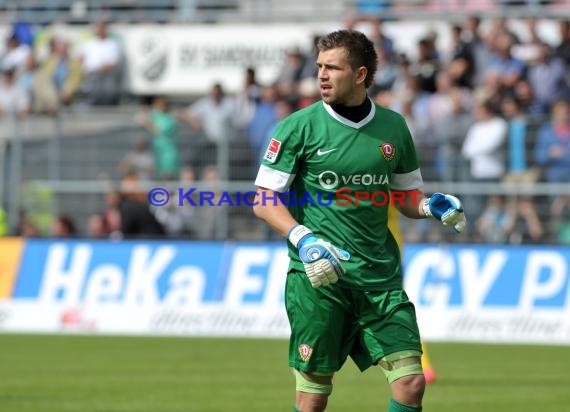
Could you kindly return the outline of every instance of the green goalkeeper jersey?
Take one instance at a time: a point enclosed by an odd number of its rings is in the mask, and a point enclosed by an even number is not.
[[[387,225],[390,190],[409,191],[422,189],[422,179],[413,140],[403,117],[395,112],[374,104],[368,116],[357,123],[342,117],[322,100],[289,116],[280,123],[274,132],[261,164],[255,185],[286,194],[281,196],[295,219],[313,231],[315,235],[350,252],[351,260],[342,264],[348,270],[339,282],[341,286],[371,290],[384,290],[402,287],[402,270],[399,248]],[[289,243],[290,267],[303,271],[303,265],[294,246]],[[257,201],[274,204],[273,200],[258,197]],[[416,202],[421,199],[417,192]]]

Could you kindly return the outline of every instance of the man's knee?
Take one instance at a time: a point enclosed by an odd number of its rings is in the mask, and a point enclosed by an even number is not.
[[[423,380],[423,370],[421,364],[421,352],[409,350],[393,353],[382,358],[378,363],[390,384],[402,378],[410,376],[420,376]]]
[[[296,391],[299,392],[309,393],[328,396],[332,393],[332,374],[319,374],[302,372],[295,369],[294,373],[296,380]]]
[[[426,385],[424,375],[409,375],[398,379],[392,383],[392,391],[398,393],[400,398],[409,400],[420,401],[423,397]]]

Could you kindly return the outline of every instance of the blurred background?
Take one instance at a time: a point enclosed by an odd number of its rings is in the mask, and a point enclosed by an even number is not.
[[[362,30],[374,41],[380,61],[369,95],[378,103],[405,116],[418,149],[427,194],[437,191],[456,194],[463,200],[469,225],[460,236],[434,222],[402,219],[406,291],[416,306],[422,337],[427,341],[439,382],[426,394],[425,409],[441,412],[568,410],[570,327],[570,0],[519,0],[0,0],[0,377],[0,409],[8,411],[264,411],[291,410],[294,385],[286,364],[288,325],[283,302],[288,256],[286,245],[238,199],[251,190],[262,154],[276,124],[285,116],[318,100],[315,42],[321,34],[345,27]],[[330,410],[375,410],[389,395],[379,372],[361,377],[354,366],[340,372]],[[178,188],[212,192],[213,206],[176,206]],[[152,188],[164,188],[172,193],[170,204],[153,208],[146,197]]]
[[[338,1],[172,0],[156,1],[0,0],[0,23],[2,80],[0,90],[0,234],[32,237],[120,238],[145,235],[192,240],[267,240],[272,238],[262,223],[252,218],[249,207],[151,208],[160,228],[151,227],[146,234],[135,217],[128,228],[121,227],[117,191],[138,202],[154,187],[227,190],[232,193],[252,190],[260,155],[275,124],[286,115],[317,100],[314,41],[321,33],[340,28],[357,28],[367,33],[377,46],[380,64],[370,94],[376,101],[405,115],[418,147],[427,192],[442,191],[463,195],[471,228],[461,242],[512,244],[570,244],[570,170],[569,115],[570,3],[566,1],[420,1]],[[407,242],[448,241],[446,232],[424,222],[403,221]]]

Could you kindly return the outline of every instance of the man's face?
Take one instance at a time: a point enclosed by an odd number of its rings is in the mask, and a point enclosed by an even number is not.
[[[347,59],[347,54],[344,48],[336,48],[320,52],[317,59],[318,73],[318,78],[320,86],[320,91],[322,99],[328,104],[347,104],[352,101],[358,84],[357,79],[357,74],[351,67]]]

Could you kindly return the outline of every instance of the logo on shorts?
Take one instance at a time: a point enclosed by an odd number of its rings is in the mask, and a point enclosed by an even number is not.
[[[298,348],[299,353],[301,358],[305,362],[309,360],[312,354],[313,350],[308,344],[300,344]]]
[[[389,161],[393,159],[396,153],[396,149],[394,145],[391,143],[387,142],[380,144],[380,150],[385,159]]]
[[[276,161],[280,148],[281,144],[282,143],[274,138],[272,138],[270,142],[264,157],[264,159],[272,163]]]

